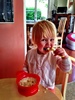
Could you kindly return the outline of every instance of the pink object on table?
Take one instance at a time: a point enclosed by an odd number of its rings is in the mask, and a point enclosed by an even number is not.
[[[71,33],[67,35],[66,40],[66,45],[69,49],[74,50],[75,50],[75,33]]]

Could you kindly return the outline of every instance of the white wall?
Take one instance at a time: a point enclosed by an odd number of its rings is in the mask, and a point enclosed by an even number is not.
[[[47,3],[49,4],[48,15],[47,17],[50,18],[52,17],[52,10],[56,9],[55,8],[54,4],[55,0],[51,0]]]
[[[62,6],[66,7],[67,5],[67,1],[69,0],[55,0],[54,2],[56,7],[64,7]],[[52,0],[52,1],[53,1],[54,0]]]

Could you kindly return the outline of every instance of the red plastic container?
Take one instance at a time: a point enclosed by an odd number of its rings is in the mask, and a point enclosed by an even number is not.
[[[36,94],[38,91],[38,86],[40,81],[40,77],[36,74],[30,74],[23,71],[20,72],[19,71],[16,79],[16,81],[18,88],[19,93],[26,96],[30,96]],[[28,87],[22,86],[19,84],[20,80],[22,80],[22,79],[27,77],[32,77],[36,79],[36,84],[33,85]]]

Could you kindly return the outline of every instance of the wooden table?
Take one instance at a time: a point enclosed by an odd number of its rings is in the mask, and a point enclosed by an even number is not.
[[[39,89],[39,90],[35,95],[27,97],[24,96],[19,93],[17,87],[16,83],[16,79],[14,78],[6,78],[4,79],[0,79],[0,100],[41,100],[39,99],[44,100],[59,100],[56,95],[51,92],[48,90],[47,89],[45,94],[45,90],[40,84]]]

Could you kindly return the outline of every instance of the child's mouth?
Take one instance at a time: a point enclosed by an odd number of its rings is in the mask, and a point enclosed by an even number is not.
[[[47,47],[43,49],[47,52],[49,52],[51,49],[54,53],[55,49],[53,48]],[[64,58],[64,56],[61,56],[61,58]]]
[[[46,47],[43,49],[46,51],[51,51],[49,50],[55,51],[55,49],[54,48]]]
[[[48,47],[44,48],[45,51],[49,51],[52,50]]]

